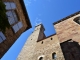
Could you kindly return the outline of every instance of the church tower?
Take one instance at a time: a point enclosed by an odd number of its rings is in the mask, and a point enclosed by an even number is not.
[[[36,46],[35,46],[37,42],[38,41],[44,38],[45,38],[44,30],[45,30],[42,24],[40,24],[36,26],[34,31],[29,37],[25,43],[17,59],[18,60],[32,60],[31,56],[32,57],[33,56],[34,50]],[[40,39],[39,37],[40,35]]]

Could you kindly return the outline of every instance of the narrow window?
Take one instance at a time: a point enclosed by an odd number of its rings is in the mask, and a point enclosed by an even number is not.
[[[43,44],[43,41],[40,43]]]
[[[53,38],[50,39],[53,40]]]
[[[52,59],[56,59],[57,55],[56,57],[56,53],[52,53]]]
[[[73,20],[77,23],[80,24],[80,15],[79,17],[77,17]]]
[[[39,60],[43,60],[43,57],[40,57]]]

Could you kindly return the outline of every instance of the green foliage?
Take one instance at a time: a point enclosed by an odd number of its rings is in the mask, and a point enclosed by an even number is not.
[[[6,15],[6,11],[5,4],[1,1],[3,0],[0,0],[0,31],[5,32],[6,28],[9,28],[10,26],[9,21],[8,23],[8,19]]]

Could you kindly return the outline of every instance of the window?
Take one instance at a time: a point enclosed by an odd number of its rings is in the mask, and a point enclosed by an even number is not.
[[[2,43],[6,38],[2,32],[0,30],[0,43]]]
[[[43,41],[40,43],[43,44]]]
[[[18,23],[13,26],[12,25],[13,30],[15,33],[20,29],[24,26],[23,25],[22,22],[18,22]]]
[[[56,59],[56,57],[57,57],[55,52],[53,53],[52,54],[52,59]]]
[[[73,20],[77,23],[80,24],[80,15],[79,17],[77,17]]]
[[[38,57],[38,60],[44,60],[43,57],[44,59],[44,55],[42,55]]]
[[[43,60],[43,57],[40,57],[39,60]]]
[[[53,38],[50,39],[53,40]]]
[[[4,3],[6,6],[6,10],[7,10],[6,14],[8,18],[9,24],[11,25],[17,22],[18,22],[18,15],[15,9],[16,9],[16,4],[13,2],[4,2]]]
[[[24,26],[23,25],[22,22],[18,22],[18,19],[14,10],[10,10],[12,11],[7,11],[6,14],[7,14],[9,23],[12,27],[15,33],[20,29]],[[14,26],[13,27],[13,25],[14,25]]]
[[[8,18],[9,24],[11,25],[17,23],[15,22],[19,22],[18,21],[16,14],[14,10],[9,10],[11,11],[7,11],[6,14]]]
[[[11,25],[14,32],[15,34],[18,30],[19,32],[19,28],[20,30],[23,26],[22,22],[19,22],[19,17],[16,10],[15,11],[16,7],[16,4],[13,2],[4,2],[4,3],[6,6],[6,11],[7,9],[6,16],[7,14],[9,24]]]
[[[4,2],[4,3],[6,6],[6,10],[7,10],[6,14],[8,18],[9,24],[11,25],[15,23],[16,22],[18,22],[17,14],[16,13],[16,9],[15,11],[16,7],[16,4],[13,2]]]
[[[4,3],[6,6],[6,10],[15,9],[16,9],[16,4],[13,2],[4,2]]]

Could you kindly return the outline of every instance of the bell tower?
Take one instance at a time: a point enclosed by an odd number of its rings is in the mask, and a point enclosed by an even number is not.
[[[33,32],[29,37],[25,43],[17,59],[18,60],[33,60],[31,58],[33,55],[34,54],[34,50],[36,46],[37,41],[38,41],[46,37],[44,33],[44,29],[45,30],[42,24],[38,24],[40,25],[35,26],[35,28]]]

